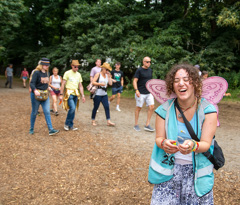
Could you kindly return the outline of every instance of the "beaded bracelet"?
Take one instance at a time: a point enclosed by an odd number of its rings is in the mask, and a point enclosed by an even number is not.
[[[165,140],[167,139],[163,139],[161,143],[161,144],[162,149],[165,143]]]
[[[192,141],[194,145],[193,146],[191,151],[193,152],[195,149],[197,145],[196,146],[196,141],[192,139],[191,141]]]
[[[197,145],[195,152],[196,151],[199,149],[199,143],[197,142],[196,141]]]
[[[191,141],[195,144],[194,145],[192,149],[192,153],[193,152],[197,151],[199,147],[199,143],[194,140]]]

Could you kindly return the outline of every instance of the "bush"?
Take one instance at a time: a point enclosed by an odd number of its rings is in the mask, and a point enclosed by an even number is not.
[[[234,71],[230,72],[226,72],[222,73],[220,72],[219,71],[218,76],[222,77],[227,80],[228,84],[228,88],[231,89],[235,89],[240,88],[240,72],[237,73]]]
[[[84,89],[90,82],[90,71],[81,70],[78,72],[80,72],[82,77]]]

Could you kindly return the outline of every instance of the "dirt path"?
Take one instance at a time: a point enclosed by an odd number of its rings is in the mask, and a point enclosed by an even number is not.
[[[76,116],[75,125],[81,129],[75,132],[62,130],[67,113],[59,107],[59,116],[52,116],[53,127],[62,131],[56,136],[49,137],[43,113],[37,117],[34,136],[28,135],[31,108],[29,95],[27,89],[22,88],[20,82],[15,82],[13,89],[4,88],[4,79],[0,78],[0,155],[1,159],[0,166],[0,205],[11,204],[135,204],[150,204],[152,186],[147,181],[148,164],[154,142],[155,134],[144,131],[143,127],[146,119],[146,107],[141,111],[139,124],[142,129],[141,133],[133,130],[135,99],[121,99],[121,112],[115,111],[115,102],[111,103],[111,120],[116,123],[116,127],[107,127],[104,110],[101,106],[97,117],[98,127],[91,126],[92,101],[88,98],[86,102],[81,104]],[[239,151],[239,139],[240,103],[228,103],[224,102],[219,104],[221,127],[217,129],[216,137],[224,152],[226,159],[226,165],[216,173],[216,177],[214,189],[215,204],[240,204],[239,178],[240,174]],[[155,114],[150,123],[154,127]]]

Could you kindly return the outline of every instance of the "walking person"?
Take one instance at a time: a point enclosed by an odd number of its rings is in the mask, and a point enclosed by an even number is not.
[[[64,126],[65,131],[72,130],[74,131],[79,129],[76,127],[74,127],[74,123],[73,123],[75,116],[75,111],[77,107],[77,110],[79,106],[80,94],[81,92],[82,100],[83,104],[85,101],[84,91],[82,83],[82,79],[81,75],[78,71],[80,65],[78,60],[72,60],[71,66],[71,70],[66,71],[64,74],[60,91],[60,95],[59,99],[64,101],[63,102],[63,108],[68,111],[67,117]],[[64,91],[64,87],[65,89],[66,87],[65,92]],[[63,99],[63,95],[64,93],[64,97]]]
[[[90,74],[90,81],[91,83],[96,73],[99,73],[101,70],[101,59],[96,59],[95,64],[97,65],[91,69]]]
[[[31,97],[32,109],[30,121],[30,128],[29,132],[30,134],[34,134],[34,128],[37,112],[38,114],[39,105],[41,105],[44,113],[49,132],[49,135],[54,135],[56,134],[60,131],[58,130],[53,129],[51,119],[49,107],[50,105],[49,95],[45,101],[40,101],[35,98],[35,96],[41,96],[40,92],[45,91],[43,92],[48,92],[49,84],[48,70],[50,65],[50,61],[46,58],[42,58],[40,63],[37,67],[33,73],[32,78],[30,83],[31,91]]]
[[[51,87],[51,91],[50,91],[52,98],[52,109],[49,111],[51,112],[57,116],[58,116],[57,105],[57,101],[60,95],[60,90],[62,81],[62,77],[58,75],[58,73],[59,71],[57,67],[54,67],[52,71],[53,73],[54,74],[50,76],[50,80],[49,85]]]
[[[26,82],[29,77],[29,74],[26,68],[24,68],[24,69],[21,73],[20,79],[21,77],[23,81],[23,87],[26,88]]]
[[[101,102],[104,108],[107,122],[108,127],[109,126],[115,126],[115,123],[112,123],[110,120],[110,112],[108,99],[107,90],[107,84],[112,85],[112,81],[111,74],[112,69],[110,65],[109,64],[105,62],[101,67],[101,72],[96,74],[95,75],[92,81],[92,83],[94,86],[98,86],[95,96],[93,99],[94,103],[94,106],[92,112],[92,125],[94,126],[98,125],[97,124],[95,120],[97,111],[99,107],[99,106]]]
[[[215,107],[205,99],[200,97],[202,90],[202,82],[199,76],[198,70],[193,68],[193,66],[188,64],[181,64],[173,66],[166,76],[167,93],[169,97],[173,92],[178,97],[168,100],[156,109],[156,138],[149,168],[149,173],[148,182],[155,184],[152,195],[151,205],[168,204],[213,204],[213,193],[212,189],[214,184],[213,164],[202,154],[214,146],[212,142],[217,126],[217,113]],[[177,103],[181,109],[184,115],[189,122],[200,141],[198,142],[192,139],[184,122],[183,117],[177,107]]]
[[[120,62],[116,62],[115,65],[115,70],[113,71],[111,71],[112,79],[113,77],[112,91],[112,95],[109,100],[111,103],[115,98],[117,93],[117,104],[116,109],[117,111],[121,111],[119,106],[120,102],[121,93],[123,92],[124,79],[124,75],[122,71],[120,70],[121,64]]]
[[[6,68],[5,72],[5,76],[7,79],[6,84],[5,82],[5,87],[6,89],[8,84],[9,84],[9,88],[12,89],[13,74],[13,64],[8,64],[10,65]]]
[[[151,93],[147,90],[146,86],[146,82],[151,79],[152,79],[152,70],[150,67],[151,63],[151,59],[148,57],[144,57],[143,59],[143,63],[142,67],[138,68],[134,75],[133,86],[135,90],[136,107],[135,112],[135,123],[134,128],[137,132],[141,130],[138,124],[139,114],[144,103],[145,102],[148,107],[147,119],[146,124],[144,127],[144,130],[152,132],[155,130],[150,125],[150,120],[153,113],[154,107],[154,99]]]
[[[30,95],[33,95],[33,99],[34,98],[34,94],[32,94],[32,88],[31,90],[30,83],[32,79],[33,73],[38,70],[40,70],[40,69],[38,66],[33,70],[32,71],[29,78],[29,90],[31,101],[32,107],[35,106],[35,101],[32,100],[32,96]],[[39,117],[40,115],[40,113],[38,109],[37,114]],[[41,61],[41,59],[38,63],[39,66]]]
[[[96,66],[91,69],[90,74],[90,83],[91,83],[93,79],[96,74],[97,72],[98,74],[101,70],[101,66],[100,68],[101,64],[101,59],[96,59],[95,64]],[[93,94],[90,94],[90,99],[94,98],[93,97]]]

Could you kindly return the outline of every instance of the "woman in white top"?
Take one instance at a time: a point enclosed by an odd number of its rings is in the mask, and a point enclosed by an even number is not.
[[[60,95],[60,89],[62,81],[62,77],[58,75],[58,71],[59,71],[57,67],[54,67],[52,71],[54,75],[50,76],[50,81],[49,85],[51,88],[52,89],[50,93],[51,93],[52,99],[52,109],[49,111],[55,114],[56,116],[58,115],[57,106],[57,102],[58,98]]]
[[[101,67],[101,71],[100,73],[96,73],[92,81],[92,84],[99,87],[96,92],[96,94],[93,100],[94,102],[94,106],[92,112],[92,125],[95,126],[97,125],[95,121],[96,113],[99,107],[100,103],[101,102],[105,110],[106,117],[108,126],[115,126],[115,124],[110,121],[110,112],[108,99],[107,92],[107,84],[112,85],[112,80],[110,72],[112,70],[111,66],[107,63],[105,62]]]

